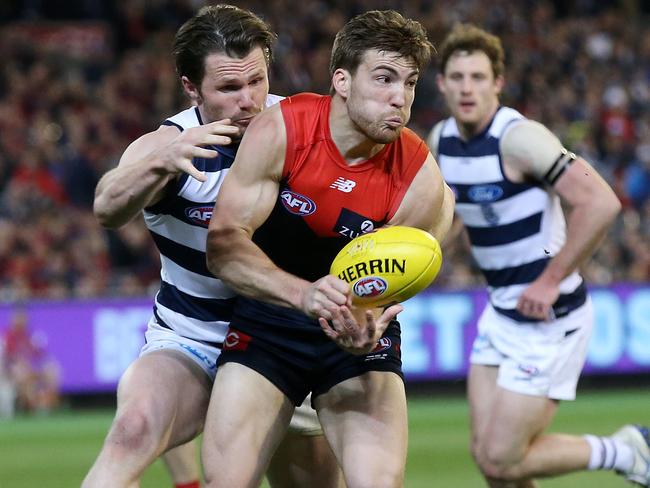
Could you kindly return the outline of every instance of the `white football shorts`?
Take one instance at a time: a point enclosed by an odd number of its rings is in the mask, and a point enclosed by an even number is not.
[[[591,301],[588,297],[586,303],[560,319],[544,322],[517,322],[496,312],[489,303],[479,318],[477,336],[474,341],[469,363],[480,365],[499,366],[497,384],[504,389],[528,395],[547,397],[558,400],[574,400],[579,377],[585,362],[590,337],[593,325],[593,313]]]
[[[161,326],[153,316],[149,322],[145,334],[146,342],[140,352],[140,356],[156,351],[165,350],[172,350],[180,352],[200,366],[213,382],[216,374],[216,361],[221,351],[216,347],[178,335],[174,330]],[[311,407],[311,393],[300,406],[296,408],[289,427],[289,432],[309,436],[323,435],[323,432],[315,410]]]

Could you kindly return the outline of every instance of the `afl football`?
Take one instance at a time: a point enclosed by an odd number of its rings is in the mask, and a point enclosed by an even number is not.
[[[389,304],[402,302],[413,296],[428,286],[438,274],[442,263],[441,249],[437,240],[427,232],[416,228],[403,226],[392,226],[356,237],[340,250],[330,268],[330,273],[349,283],[352,290],[352,301],[355,306],[366,308],[384,306]]]

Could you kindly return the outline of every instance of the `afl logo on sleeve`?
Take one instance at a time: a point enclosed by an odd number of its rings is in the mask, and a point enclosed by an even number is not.
[[[213,206],[199,206],[195,207],[185,208],[185,214],[191,223],[207,228],[211,219],[213,211]]]
[[[294,215],[305,216],[313,214],[316,209],[316,205],[314,201],[305,196],[289,190],[285,190],[280,193],[280,199],[285,209]]]

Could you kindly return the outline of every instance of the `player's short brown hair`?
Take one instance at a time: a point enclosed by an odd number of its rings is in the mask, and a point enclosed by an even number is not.
[[[264,53],[268,65],[272,58],[272,49],[277,36],[270,28],[268,24],[252,12],[232,5],[220,4],[201,8],[196,15],[183,24],[176,34],[173,46],[173,54],[178,75],[185,76],[195,85],[200,86],[205,74],[205,58],[209,55],[215,53],[224,53],[229,56],[242,58],[249,54],[255,47],[260,47]]]
[[[504,72],[504,51],[500,39],[484,30],[472,24],[457,24],[447,36],[442,43],[439,50],[439,62],[440,72],[444,74],[449,59],[455,52],[464,51],[470,53],[477,51],[483,52],[490,60],[494,77],[502,76]]]
[[[431,54],[434,48],[428,39],[426,32],[420,23],[414,20],[405,18],[399,13],[393,10],[378,11],[374,10],[359,15],[350,20],[338,33],[335,39],[330,60],[330,74],[340,67],[354,73],[360,64],[365,51],[374,50],[386,52],[394,52],[405,58],[411,57],[421,72],[430,60]]]

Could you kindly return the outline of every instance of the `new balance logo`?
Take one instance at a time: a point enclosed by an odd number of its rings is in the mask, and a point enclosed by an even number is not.
[[[356,182],[346,179],[342,177],[338,177],[330,186],[330,188],[336,189],[345,193],[350,193],[356,185]]]

